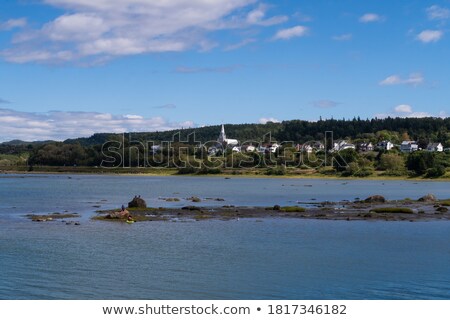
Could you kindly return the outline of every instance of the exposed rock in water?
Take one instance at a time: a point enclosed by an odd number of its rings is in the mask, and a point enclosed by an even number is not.
[[[182,210],[199,211],[201,210],[201,208],[194,206],[184,206],[186,207],[182,207]]]
[[[187,199],[193,202],[201,202],[201,199],[197,197],[193,196],[193,197]]]
[[[369,203],[382,203],[386,202],[386,200],[383,196],[379,195],[374,195],[365,199],[364,202]]]
[[[128,207],[131,208],[147,208],[146,201],[139,196],[135,196],[132,201],[128,203]]]
[[[81,216],[76,213],[66,213],[62,214],[58,212],[54,212],[56,213],[52,213],[44,215],[40,215],[30,214],[26,216],[33,221],[38,222],[54,221],[54,220],[58,219],[62,219],[79,217]]]
[[[130,214],[128,210],[125,209],[125,210],[118,212],[120,211],[112,212],[110,213],[105,216],[105,219],[123,219],[127,218]]]
[[[181,200],[178,198],[165,198],[164,200],[167,202],[178,202]]]
[[[432,194],[428,194],[418,199],[418,201],[423,202],[435,202],[437,200],[435,196]]]

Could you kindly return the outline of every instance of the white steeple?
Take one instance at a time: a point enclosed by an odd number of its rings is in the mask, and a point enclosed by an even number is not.
[[[227,140],[226,137],[224,126],[222,123],[221,131],[218,139],[219,144],[220,143],[224,143]]]

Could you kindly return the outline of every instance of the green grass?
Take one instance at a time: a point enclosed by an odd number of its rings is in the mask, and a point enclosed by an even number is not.
[[[305,212],[306,210],[305,208],[296,206],[285,206],[280,208],[280,211],[285,212],[291,213],[294,212]]]
[[[169,176],[177,174],[177,168],[139,168],[135,167],[131,168],[108,168],[79,166],[75,167],[69,166],[40,166],[36,165],[32,168],[34,173],[71,174],[83,174],[138,175],[161,176]],[[281,178],[286,178],[331,179],[340,180],[344,178],[335,173],[325,173],[327,168],[332,168],[327,166],[319,172],[316,170],[300,170],[297,168],[291,168],[287,167],[285,175],[278,175],[266,176],[267,168],[258,168],[222,169],[220,176],[226,177],[235,174],[245,177],[255,177],[259,176]],[[28,155],[15,156],[5,155],[3,163],[0,156],[0,171],[19,173],[28,172],[29,167],[25,165]],[[410,177],[406,174],[402,176],[383,176],[383,171],[375,171],[374,174],[368,177],[345,177],[346,180],[380,180],[384,181],[389,180],[428,180],[425,176]],[[450,181],[450,169],[445,175],[433,180]],[[19,160],[18,164],[15,160]]]
[[[10,166],[25,165],[28,158],[28,155],[26,154],[16,155],[4,154],[0,154],[0,166],[4,166],[8,167]]]
[[[442,201],[439,203],[443,206],[450,206],[450,200],[445,200],[443,201]]]
[[[383,208],[375,208],[370,210],[371,212],[380,213],[399,213],[412,214],[413,212],[413,210],[409,208],[404,208],[390,207],[387,207]]]

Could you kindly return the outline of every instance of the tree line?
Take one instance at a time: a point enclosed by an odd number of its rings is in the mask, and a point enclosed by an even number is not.
[[[323,161],[326,157],[320,153],[315,154],[316,158],[311,160],[312,155],[302,155],[294,149],[295,144],[300,144],[310,141],[324,141],[326,131],[332,131],[335,139],[347,139],[355,143],[362,141],[376,143],[385,139],[397,144],[404,140],[417,140],[420,148],[425,148],[429,142],[441,142],[446,148],[450,148],[450,118],[403,118],[365,119],[356,118],[352,119],[330,119],[313,122],[298,120],[284,121],[280,123],[254,124],[235,124],[225,125],[227,137],[244,141],[263,143],[290,141],[266,162],[267,156],[255,153],[248,155],[233,155],[228,149],[224,155],[226,164],[264,167],[268,162],[288,167],[294,162],[305,168],[310,166],[312,162]],[[99,133],[87,138],[70,139],[62,142],[0,144],[0,154],[29,154],[28,165],[69,166],[100,166],[108,155],[108,144],[121,144],[121,160],[125,166],[161,166],[178,167],[184,163],[194,161],[196,166],[209,165],[210,158],[198,145],[210,141],[217,141],[221,126],[208,126],[206,127],[156,132],[129,133],[123,134]],[[406,172],[418,174],[441,175],[449,165],[446,153],[440,155],[432,153],[418,152],[408,155],[394,152],[377,152],[360,154],[352,151],[345,152],[341,157],[345,160],[346,166],[337,166],[327,162],[323,167],[330,167],[338,173],[344,175],[369,175],[375,170],[383,170],[390,175],[402,175]],[[152,143],[162,145],[158,152],[152,152],[150,147]]]

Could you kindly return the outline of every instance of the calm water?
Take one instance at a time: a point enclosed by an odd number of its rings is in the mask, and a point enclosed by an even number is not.
[[[298,201],[351,200],[381,193],[390,199],[417,198],[430,192],[441,198],[450,198],[450,182],[354,181],[225,178],[80,176],[48,175],[18,176],[2,175],[0,182],[0,299],[450,299],[450,222],[360,222],[283,219],[242,219],[237,221],[165,222],[136,223],[132,225],[93,221],[89,219],[98,205],[107,208],[119,207],[135,195],[141,195],[152,206],[181,206],[189,202],[166,203],[159,197],[179,197],[224,198],[225,202],[206,200],[201,205],[258,205],[291,204]],[[82,213],[81,226],[67,225],[61,222],[34,223],[24,218],[25,213],[46,213],[65,210]]]

